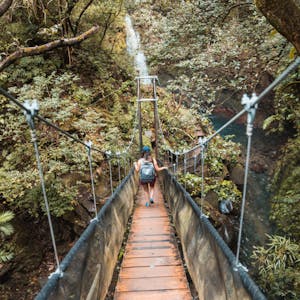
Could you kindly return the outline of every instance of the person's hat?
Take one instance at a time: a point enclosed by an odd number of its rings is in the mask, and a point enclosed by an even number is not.
[[[146,153],[151,151],[149,146],[143,146],[142,151],[142,152]]]

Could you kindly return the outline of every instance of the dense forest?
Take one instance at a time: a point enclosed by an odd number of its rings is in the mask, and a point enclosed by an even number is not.
[[[261,92],[296,58],[300,50],[300,4],[296,0],[256,1],[174,1],[156,0],[134,1],[112,0],[106,1],[64,0],[54,1],[0,0],[0,23],[3,28],[0,34],[0,86],[21,101],[37,99],[40,106],[39,114],[80,140],[89,140],[104,153],[93,152],[97,205],[99,210],[110,195],[108,164],[104,151],[115,153],[127,149],[126,160],[133,161],[138,157],[138,138],[134,140],[136,145],[128,149],[135,124],[136,100],[136,88],[134,63],[126,48],[125,16],[129,14],[141,36],[141,43],[148,62],[149,73],[158,75],[161,85],[158,89],[160,118],[162,130],[169,146],[184,149],[196,144],[195,128],[201,128],[205,134],[213,133],[213,128],[208,116],[212,114],[223,114],[230,117],[241,109],[240,99],[244,93]],[[0,130],[1,134],[0,179],[0,299],[33,299],[55,267],[45,208],[29,128],[22,111],[5,97],[0,95]],[[269,299],[299,299],[300,295],[300,217],[300,131],[299,68],[262,100],[254,125],[280,141],[271,157],[261,158],[268,163],[264,170],[271,179],[270,219],[274,227],[274,234],[266,236],[265,245],[257,245],[252,251],[250,272]],[[56,131],[39,122],[36,126],[41,157],[45,175],[45,183],[58,246],[59,257],[63,258],[89,223],[93,213],[87,155],[83,146],[61,135]],[[233,170],[243,170],[244,161],[240,145],[219,136],[212,142],[207,155],[206,186],[205,193],[210,196],[214,192],[217,198],[228,197],[235,205],[235,218],[237,219],[242,187],[232,176]],[[199,177],[189,173],[179,178],[197,202],[201,191]],[[225,219],[207,196],[204,207],[216,228],[220,228]],[[113,161],[113,185],[118,186],[118,163]],[[152,129],[151,116],[146,117],[150,107],[144,106],[145,127]],[[152,143],[145,133],[145,143]],[[122,174],[127,171],[123,161]]]

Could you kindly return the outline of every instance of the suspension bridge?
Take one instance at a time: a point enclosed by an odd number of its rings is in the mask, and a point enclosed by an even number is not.
[[[155,151],[158,156],[158,133],[165,143],[157,108],[156,84],[157,76],[137,77],[138,92],[136,118],[132,137],[126,150],[114,153],[95,148],[90,141],[83,141],[72,135],[38,114],[39,107],[36,102],[21,103],[9,93],[0,87],[0,93],[24,111],[30,130],[45,203],[56,264],[56,271],[50,275],[48,280],[35,299],[109,299],[107,295],[113,276],[124,237],[129,232],[113,298],[120,299],[266,299],[258,287],[248,274],[246,269],[239,261],[242,234],[253,126],[257,104],[277,85],[299,66],[300,58],[297,58],[278,78],[257,97],[254,93],[250,98],[246,94],[242,99],[243,109],[219,129],[210,136],[200,138],[197,146],[181,152],[170,148],[164,148],[170,168],[159,173],[159,183],[155,187],[155,203],[149,207],[145,206],[145,196],[139,186],[138,174],[132,168],[122,181],[120,164],[122,159],[126,170],[127,159],[126,154],[133,143],[135,134],[139,129],[139,147],[143,146],[141,104],[148,101],[153,103],[156,147]],[[81,236],[63,260],[59,261],[53,227],[48,202],[35,125],[36,121],[42,122],[76,142],[82,144],[87,151],[95,216]],[[240,222],[236,254],[232,252],[209,221],[203,211],[205,154],[211,140],[243,114],[247,114],[247,133],[248,141],[246,155],[243,193],[240,216]],[[92,152],[101,152],[106,158],[109,164],[111,195],[99,212],[97,211],[93,172]],[[176,178],[178,173],[195,172],[197,165],[201,167],[201,205],[196,204]],[[153,97],[143,98],[140,92],[141,82],[146,79],[152,83]],[[116,161],[118,166],[119,186],[114,190],[112,183],[112,161]],[[191,293],[191,280],[197,295]]]

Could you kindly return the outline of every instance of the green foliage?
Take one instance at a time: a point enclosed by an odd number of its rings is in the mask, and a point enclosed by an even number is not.
[[[0,231],[1,237],[6,236],[7,236],[11,235],[14,231],[14,230],[11,224],[8,223],[14,218],[14,213],[7,211],[8,212],[4,212],[0,213]]]
[[[21,112],[1,97],[2,104],[1,108],[2,112],[0,117],[2,146],[4,150],[1,156],[2,166],[0,170],[0,191],[5,199],[5,203],[9,205],[12,209],[25,210],[33,216],[38,217],[41,211],[45,212],[44,201],[42,195],[33,147],[30,141],[28,127]],[[77,134],[87,139],[94,140],[95,133],[101,128],[101,123],[97,125],[97,118],[95,112],[84,107],[91,101],[92,91],[76,85],[78,78],[70,73],[64,73],[60,75],[54,72],[47,77],[42,75],[33,78],[32,83],[24,85],[20,88],[12,87],[11,91],[18,95],[18,100],[22,102],[26,99],[40,99],[40,113],[67,131],[78,130]],[[78,187],[75,181],[72,187],[66,185],[63,180],[64,175],[69,174],[75,171],[82,176],[87,168],[87,160],[86,151],[82,145],[75,144],[69,139],[61,137],[58,132],[42,124],[36,124],[38,135],[39,148],[45,179],[48,199],[51,212],[56,216],[60,216],[77,206],[76,198]],[[95,154],[95,162],[100,158]],[[82,127],[82,122],[89,123]]]
[[[11,235],[14,231],[13,227],[9,222],[14,218],[14,214],[10,211],[5,211],[7,212],[1,212],[0,215],[0,239],[1,243],[0,252],[0,263],[4,263],[10,261],[13,257],[13,253],[11,249],[9,248],[11,247],[9,243],[5,242],[6,237]]]
[[[223,177],[227,175],[228,171],[224,166],[231,166],[236,164],[241,154],[241,150],[239,145],[235,143],[228,139],[224,139],[220,136],[216,136],[209,144],[207,148],[205,160],[208,166],[209,173],[211,177]]]
[[[296,70],[289,78],[289,83],[284,82],[277,88],[275,94],[274,105],[275,113],[265,120],[264,124],[264,128],[269,132],[280,132],[289,131],[294,132],[295,136],[299,135],[300,131],[300,124],[299,119],[300,109],[299,94],[299,90],[300,80],[299,82],[300,72]],[[286,64],[290,64],[290,60],[286,60]],[[283,71],[282,68],[278,71]],[[293,131],[290,129],[293,128]]]
[[[210,110],[223,90],[236,91],[245,91],[254,90],[262,69],[275,70],[274,65],[268,62],[278,54],[278,50],[285,46],[285,40],[278,34],[270,36],[271,26],[265,22],[265,18],[258,13],[254,4],[242,6],[236,6],[236,1],[227,1],[215,0],[213,1],[182,1],[172,4],[172,9],[161,9],[162,1],[140,3],[135,7],[134,18],[136,25],[147,29],[142,36],[142,43],[145,49],[147,57],[154,72],[170,75],[166,86],[173,91],[178,91],[190,99],[194,106],[203,111]],[[284,49],[281,55],[288,55],[289,49]]]
[[[231,181],[227,180],[222,180],[220,181],[216,181],[215,183],[207,184],[209,185],[205,188],[206,193],[210,190],[214,191],[218,195],[218,199],[221,200],[230,200],[234,203],[239,204],[242,196],[241,192],[237,189],[236,185]]]
[[[204,196],[211,190],[215,192],[218,196],[219,200],[227,199],[235,203],[239,204],[241,197],[241,193],[233,182],[228,180],[214,180],[210,178],[204,178]],[[189,173],[179,175],[178,179],[181,184],[185,186],[186,190],[193,196],[201,196],[201,190],[202,178],[198,175],[193,174]]]
[[[183,174],[178,177],[178,181],[185,186],[186,190],[190,193],[191,196],[196,196],[201,195],[201,187],[202,179],[201,177],[190,173],[186,173],[184,176]]]
[[[0,262],[3,263],[9,262],[14,257],[13,253],[0,249]]]
[[[300,166],[299,168],[300,160],[300,138],[298,137],[295,139],[290,139],[284,148],[281,160],[279,160],[273,182],[273,188],[275,195],[271,204],[272,206],[271,217],[276,223],[280,230],[282,230],[286,235],[300,241],[300,236],[299,232],[300,224],[300,199],[299,195],[300,187]]]
[[[288,238],[276,235],[272,236],[269,236],[269,242],[266,247],[255,247],[252,257],[255,268],[258,268],[258,279],[263,289],[267,291],[270,299],[299,299],[300,295],[300,248],[299,244],[293,242]]]

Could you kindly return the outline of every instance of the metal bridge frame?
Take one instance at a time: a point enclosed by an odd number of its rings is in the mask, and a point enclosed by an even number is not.
[[[156,81],[158,81],[158,77],[156,76],[138,76],[140,77],[136,77],[137,83],[137,96],[138,108],[139,140],[140,152],[142,152],[143,145],[142,128],[142,120],[141,103],[144,102],[153,102],[154,123],[155,133],[155,155],[157,160],[158,158],[158,113],[157,100],[158,102],[156,87]],[[149,80],[151,81],[150,85],[152,85],[152,92],[153,98],[143,98],[141,94],[141,84],[147,85],[142,81],[147,81]]]

